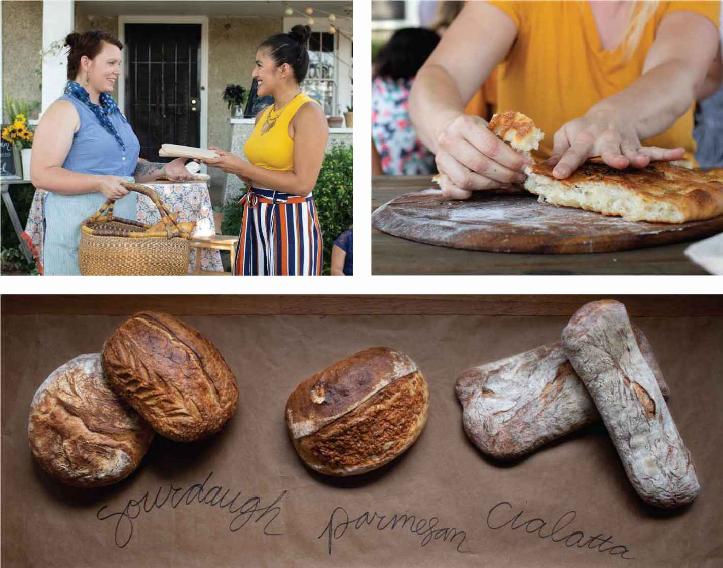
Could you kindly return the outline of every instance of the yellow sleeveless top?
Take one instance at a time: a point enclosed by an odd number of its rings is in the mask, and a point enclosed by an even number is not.
[[[667,14],[676,11],[694,12],[707,18],[718,28],[720,9],[720,1],[661,1],[644,29],[637,50],[627,60],[623,44],[612,51],[605,50],[600,41],[593,14],[588,1],[548,2],[504,1],[492,0],[491,3],[510,17],[517,27],[517,38],[505,60],[498,68],[496,94],[498,111],[515,110],[530,116],[538,127],[547,134],[539,147],[544,155],[550,155],[553,145],[553,135],[565,122],[583,115],[593,104],[626,88],[641,76],[646,54],[653,43],[658,25]],[[642,143],[667,148],[683,147],[690,159],[696,150],[693,134],[693,105],[665,131]]]
[[[275,171],[288,171],[293,170],[294,162],[294,140],[290,137],[288,132],[289,124],[301,106],[308,102],[315,101],[303,92],[294,97],[283,109],[271,128],[264,132],[263,128],[273,110],[273,104],[266,108],[262,113],[244,147],[245,154],[249,162],[256,166]]]

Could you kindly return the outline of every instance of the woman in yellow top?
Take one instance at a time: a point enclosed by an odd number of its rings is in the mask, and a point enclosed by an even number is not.
[[[712,94],[720,82],[719,2],[628,2],[624,1],[518,2],[468,2],[419,73],[410,97],[411,117],[422,140],[435,154],[445,196],[465,200],[473,191],[495,188],[524,180],[525,157],[512,150],[487,129],[484,119],[464,114],[465,105],[496,66],[501,63],[497,77],[497,107],[500,111],[515,110],[530,116],[547,135],[540,149],[554,167],[553,176],[562,179],[570,176],[587,158],[599,156],[613,168],[644,167],[652,160],[677,160],[694,153],[692,112],[696,100]]]
[[[310,32],[310,27],[297,25],[288,33],[277,34],[264,41],[257,50],[255,67],[251,77],[257,79],[259,96],[272,96],[275,102],[257,116],[255,127],[244,148],[248,161],[216,148],[219,158],[206,163],[239,176],[249,188],[243,199],[244,204],[236,266],[239,275],[321,275],[323,242],[312,193],[322,165],[328,134],[328,127],[321,107],[301,91],[300,86],[308,71],[309,59],[306,45]]]

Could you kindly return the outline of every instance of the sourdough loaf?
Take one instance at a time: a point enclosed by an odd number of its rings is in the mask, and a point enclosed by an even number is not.
[[[323,474],[341,476],[361,474],[384,465],[402,453],[414,443],[425,425],[428,409],[428,389],[425,379],[413,361],[405,354],[383,347],[364,350],[334,364],[299,384],[289,397],[285,411],[287,426],[293,443],[302,460],[311,468]]]
[[[235,412],[238,398],[238,390],[234,375],[217,349],[197,331],[169,314],[154,312],[140,312],[127,319],[105,342],[103,350],[103,366],[111,388],[141,415],[160,434],[175,441],[195,441],[219,431]]]
[[[124,479],[134,471],[149,448],[154,432],[133,410],[125,405],[109,388],[102,371],[100,353],[79,355],[53,371],[37,390],[31,403],[28,427],[29,444],[32,454],[42,468],[55,479],[70,485],[82,487],[105,486]]]

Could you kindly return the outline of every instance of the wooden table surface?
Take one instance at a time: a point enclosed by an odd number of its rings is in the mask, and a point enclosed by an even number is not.
[[[693,241],[668,245],[611,253],[560,255],[493,253],[448,248],[429,245],[398,238],[372,229],[372,273],[389,275],[416,274],[523,274],[531,275],[578,274],[678,275],[707,274],[706,271],[685,257],[684,250]],[[372,210],[402,194],[435,186],[429,176],[378,176],[373,178]]]

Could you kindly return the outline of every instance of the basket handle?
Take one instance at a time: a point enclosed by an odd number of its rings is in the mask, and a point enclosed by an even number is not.
[[[167,225],[172,225],[171,232],[175,233],[174,237],[180,234],[180,230],[167,209],[160,200],[156,191],[150,187],[141,184],[128,182],[121,182],[121,185],[130,190],[146,196],[152,201],[159,211],[162,220]],[[113,210],[115,201],[109,199],[103,204],[95,214],[88,219],[89,222],[98,222],[111,221],[113,218]]]

